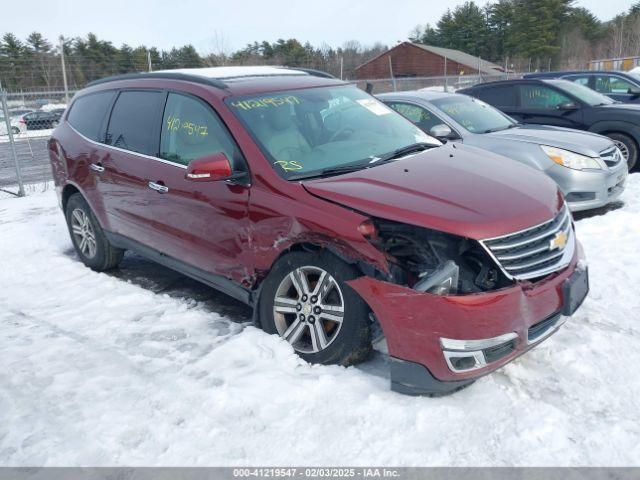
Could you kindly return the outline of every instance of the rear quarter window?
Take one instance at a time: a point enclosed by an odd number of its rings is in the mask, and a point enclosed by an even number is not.
[[[103,124],[109,107],[115,95],[114,91],[106,91],[82,96],[74,101],[68,116],[68,121],[76,130],[89,139],[96,141],[103,141],[102,134]]]

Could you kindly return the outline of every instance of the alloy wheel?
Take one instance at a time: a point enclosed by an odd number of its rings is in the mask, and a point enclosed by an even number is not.
[[[614,144],[620,151],[625,161],[628,161],[629,157],[629,149],[626,144],[618,140],[612,140]]]
[[[71,217],[71,229],[78,248],[85,257],[89,259],[95,257],[97,250],[97,246],[95,234],[91,221],[89,217],[84,210],[77,208],[73,210]]]
[[[317,353],[327,348],[338,337],[344,318],[344,298],[338,282],[326,271],[316,266],[304,266],[291,271],[281,282],[276,291],[273,310],[275,325],[279,335],[290,343],[297,352],[304,353]]]

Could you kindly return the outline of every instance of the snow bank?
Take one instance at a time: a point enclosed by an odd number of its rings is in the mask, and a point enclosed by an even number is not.
[[[640,232],[640,174],[631,177],[623,208],[580,221],[577,228],[590,262],[592,291],[583,308],[561,330],[535,350],[453,396],[438,399],[406,397],[389,391],[383,356],[358,368],[311,366],[300,360],[286,343],[234,318],[224,317],[206,303],[153,292],[109,275],[91,272],[76,259],[53,192],[0,200],[0,457],[1,465],[378,465],[636,465],[640,456],[640,377],[635,366],[640,364],[640,261],[638,255]]]

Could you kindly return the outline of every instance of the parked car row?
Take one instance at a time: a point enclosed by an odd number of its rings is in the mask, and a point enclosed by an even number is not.
[[[350,365],[368,359],[374,340],[383,333],[389,350],[392,389],[409,394],[442,394],[457,391],[529,350],[556,331],[580,306],[589,291],[588,272],[570,211],[615,199],[623,189],[627,171],[618,148],[606,137],[553,127],[525,127],[481,101],[461,95],[411,94],[381,96],[389,106],[346,82],[313,72],[273,67],[217,67],[119,76],[97,81],[77,94],[47,143],[57,191],[74,247],[82,263],[99,272],[116,267],[129,249],[218,289],[253,307],[255,325],[286,340],[301,357],[310,362]],[[594,199],[568,195],[576,192],[593,192]]]

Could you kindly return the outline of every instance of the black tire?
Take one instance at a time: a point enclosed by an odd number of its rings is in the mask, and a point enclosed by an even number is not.
[[[65,215],[71,239],[77,254],[85,265],[95,271],[105,271],[116,267],[122,259],[124,254],[124,250],[112,246],[107,239],[100,225],[88,204],[81,194],[77,193],[71,196],[68,201],[66,206]],[[81,248],[81,241],[73,230],[75,221],[77,227],[77,221],[74,217],[74,214],[87,219],[89,224],[88,228],[92,229],[95,242],[95,249],[92,256]],[[83,213],[87,217],[82,217]]]
[[[638,154],[638,146],[633,138],[625,134],[621,133],[612,133],[607,135],[615,142],[619,142],[624,145],[629,153],[627,160],[628,168],[629,171],[632,171],[637,164]]]
[[[13,127],[11,128],[13,135],[16,135],[20,133],[20,131],[18,127]]]
[[[329,253],[325,251],[316,253],[300,252],[292,252],[282,257],[277,263],[264,281],[260,297],[259,311],[261,328],[268,333],[280,335],[276,322],[274,308],[276,293],[290,273],[299,268],[306,267],[322,269],[335,279],[343,298],[343,316],[340,328],[326,347],[316,352],[308,352],[300,351],[294,346],[297,353],[305,360],[311,363],[350,365],[359,363],[370,357],[372,352],[371,335],[371,323],[369,319],[369,308],[356,292],[349,287],[345,282],[360,276],[356,269]],[[309,326],[302,338],[312,335],[313,329]],[[298,314],[286,314],[293,317],[297,320]]]

